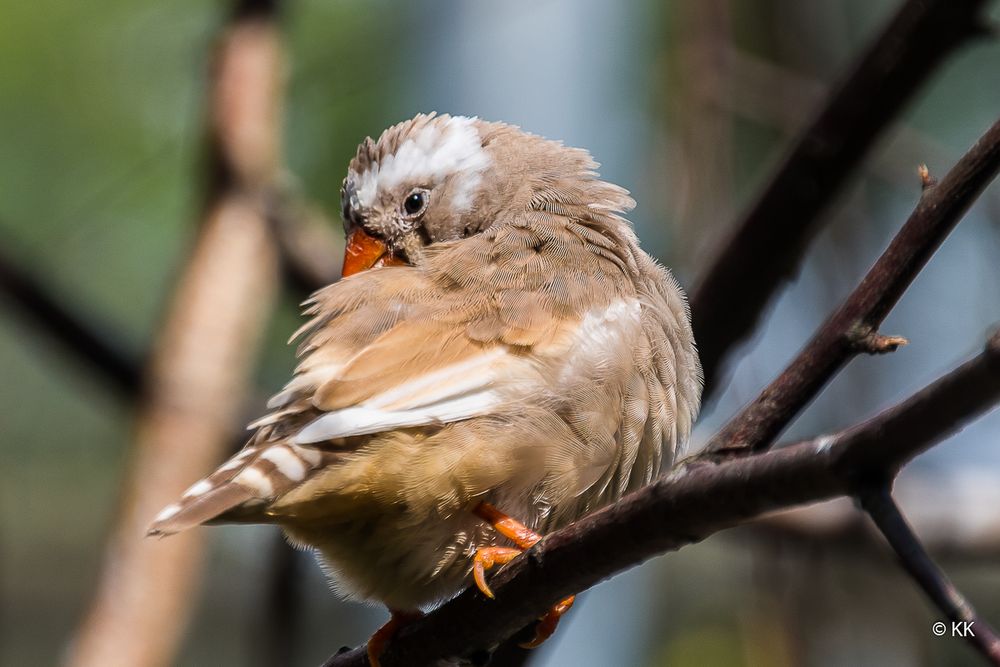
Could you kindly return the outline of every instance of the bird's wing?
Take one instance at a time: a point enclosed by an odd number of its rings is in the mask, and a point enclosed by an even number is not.
[[[258,510],[363,442],[365,436],[402,428],[433,427],[499,412],[509,402],[550,398],[561,360],[580,346],[579,332],[586,331],[586,341],[613,347],[617,342],[601,334],[610,317],[631,313],[636,303],[622,301],[622,258],[615,256],[608,241],[583,225],[547,224],[556,214],[541,213],[520,223],[506,224],[470,238],[435,246],[420,267],[386,267],[360,273],[316,293],[308,307],[312,319],[301,329],[300,364],[288,385],[268,403],[273,411],[252,425],[258,432],[244,453],[192,488],[178,505],[169,507],[154,524],[150,532],[169,533],[212,519],[239,520],[242,509],[255,518]]]
[[[575,231],[544,222],[553,214],[538,214],[538,218],[498,227],[481,235],[437,247],[422,267],[383,268],[354,276],[321,292],[315,297],[301,352],[303,358],[294,379],[270,402],[275,411],[256,425],[274,423],[307,405],[321,412],[294,436],[294,443],[302,445],[401,428],[447,423],[491,412],[506,399],[504,388],[518,387],[519,395],[547,382],[539,374],[539,361],[562,354],[589,311],[606,309],[620,294],[622,285],[613,281],[614,262],[605,261],[611,270],[594,271],[592,258],[594,243],[611,244],[581,226]]]

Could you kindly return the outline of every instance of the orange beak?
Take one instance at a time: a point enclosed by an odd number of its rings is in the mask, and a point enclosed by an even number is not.
[[[388,253],[388,249],[384,242],[367,234],[361,227],[354,227],[348,234],[342,273],[343,278],[377,266],[396,266],[407,265],[404,261]]]

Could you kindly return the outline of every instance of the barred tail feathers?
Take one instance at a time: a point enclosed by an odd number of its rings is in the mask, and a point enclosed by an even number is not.
[[[164,508],[154,519],[147,532],[147,536],[165,536],[177,533],[192,527],[208,523],[249,522],[267,522],[267,518],[261,510],[272,500],[300,483],[323,462],[323,454],[316,448],[284,443],[262,446],[249,446],[218,468],[215,472],[191,486],[178,501]]]

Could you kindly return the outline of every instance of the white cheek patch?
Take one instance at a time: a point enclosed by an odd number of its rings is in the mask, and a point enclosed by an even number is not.
[[[395,153],[386,157],[381,163],[375,163],[356,178],[356,193],[361,206],[370,207],[375,203],[379,191],[391,189],[403,183],[435,185],[451,174],[455,178],[452,208],[458,212],[466,211],[471,207],[482,177],[482,172],[492,161],[483,147],[473,118],[457,116],[448,118],[442,122],[431,122],[401,144]]]

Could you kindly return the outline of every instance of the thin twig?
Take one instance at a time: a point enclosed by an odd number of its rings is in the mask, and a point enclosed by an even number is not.
[[[963,624],[961,635],[993,665],[1000,666],[1000,637],[984,618],[979,615],[970,603],[932,560],[898,508],[886,485],[876,485],[859,491],[857,496],[862,506],[897,555],[902,566],[923,590],[937,608],[953,623]]]
[[[954,50],[972,36],[983,32],[981,12],[986,0],[908,0],[874,40],[801,135],[759,198],[721,245],[716,257],[692,292],[692,317],[706,378],[706,392],[711,392],[717,378],[719,367],[728,350],[752,331],[767,302],[784,281],[793,276],[808,244],[817,231],[819,219],[876,140],[937,67]]]
[[[823,387],[851,358],[862,352],[885,351],[902,343],[905,339],[880,337],[877,328],[950,231],[1000,169],[1000,123],[999,119],[960,160],[937,185],[924,190],[917,206],[904,225],[858,286],[826,321],[788,367],[748,406],[707,444],[708,451],[729,454],[766,449],[791,420],[820,392]]]
[[[492,646],[527,625],[557,600],[590,587],[615,573],[658,555],[702,540],[715,533],[771,511],[852,493],[860,480],[884,479],[912,458],[1000,402],[1000,334],[996,334],[981,354],[904,402],[847,431],[740,458],[717,460],[698,458],[681,465],[672,474],[606,508],[552,534],[496,574],[490,582],[497,599],[487,600],[472,588],[401,631],[383,656],[383,667],[432,665],[434,661]],[[331,657],[324,667],[358,667],[367,664],[362,648]],[[932,403],[940,409],[927,410]]]

